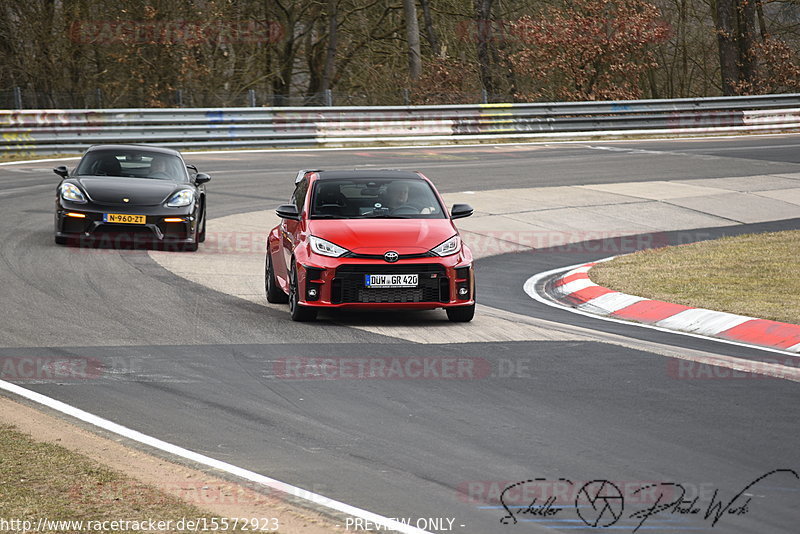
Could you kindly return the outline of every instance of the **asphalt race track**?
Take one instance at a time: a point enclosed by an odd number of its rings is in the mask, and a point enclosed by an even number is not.
[[[58,178],[51,170],[55,162],[0,166],[0,248],[0,358],[75,358],[98,369],[85,379],[21,379],[14,382],[146,434],[388,517],[403,518],[430,531],[480,534],[588,530],[605,527],[631,532],[643,520],[642,531],[710,530],[728,533],[789,533],[800,525],[800,481],[790,472],[773,473],[746,491],[715,524],[703,514],[716,501],[724,506],[756,479],[779,468],[800,472],[800,391],[797,382],[751,375],[690,378],[675,376],[675,359],[663,357],[654,346],[761,361],[776,356],[764,351],[595,320],[538,304],[525,294],[521,285],[534,273],[599,258],[596,247],[557,249],[489,257],[476,261],[480,304],[566,326],[551,340],[470,343],[448,333],[446,325],[436,327],[446,343],[414,343],[349,326],[348,321],[388,326],[408,319],[393,313],[322,320],[311,324],[291,323],[287,311],[262,306],[191,283],[161,267],[144,250],[64,248],[53,244],[53,197]],[[488,146],[370,150],[185,154],[186,160],[209,174],[209,218],[274,208],[289,197],[297,168],[416,168],[432,178],[441,192],[800,173],[800,135],[726,139],[612,142],[536,145],[512,150]],[[465,360],[480,371],[452,378],[346,379],[323,380],[288,378],[279,371],[288,358],[329,358]],[[618,487],[680,482],[699,513],[675,513],[674,509],[648,518],[636,512],[676,498],[677,486],[657,486],[626,501],[622,514],[608,490],[593,500],[603,479]],[[668,234],[672,243],[756,231],[800,228],[800,206],[797,218]],[[544,497],[511,520],[496,499],[506,486],[537,479],[520,486],[539,489]],[[531,504],[531,494],[510,491],[505,496],[515,511]],[[627,346],[602,341],[608,333],[631,339]],[[571,325],[598,332],[596,337],[570,334]],[[417,521],[424,518],[444,519],[441,525]],[[547,492],[559,497],[546,507]]]

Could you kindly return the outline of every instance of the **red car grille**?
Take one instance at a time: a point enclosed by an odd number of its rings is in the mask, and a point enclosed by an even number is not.
[[[445,276],[446,272],[443,266],[435,264],[374,264],[372,265],[345,265],[338,268],[332,284],[332,295],[331,300],[333,304],[348,303],[392,303],[449,302],[449,279]],[[385,274],[406,274],[415,273],[419,274],[418,287],[414,288],[365,288],[364,281],[364,274]]]

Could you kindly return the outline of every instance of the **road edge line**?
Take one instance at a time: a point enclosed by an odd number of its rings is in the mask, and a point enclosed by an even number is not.
[[[368,521],[391,531],[406,534],[433,534],[415,527],[300,488],[240,467],[200,454],[129,428],[100,417],[63,402],[4,380],[0,380],[0,389],[17,395],[61,413],[125,438],[170,454],[244,479],[340,513]]]

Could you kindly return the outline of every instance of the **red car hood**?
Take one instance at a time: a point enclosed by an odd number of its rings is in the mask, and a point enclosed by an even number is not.
[[[333,220],[309,220],[309,229],[311,234],[360,254],[383,254],[389,250],[404,254],[417,254],[426,252],[440,244],[457,233],[450,219],[335,219]]]

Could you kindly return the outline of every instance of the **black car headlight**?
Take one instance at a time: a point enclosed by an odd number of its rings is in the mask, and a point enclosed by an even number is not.
[[[63,183],[60,187],[60,195],[62,199],[72,202],[81,203],[87,203],[86,199],[84,195],[81,191],[76,185],[69,183]]]
[[[173,194],[167,202],[165,206],[172,207],[183,207],[191,205],[194,201],[194,192],[189,189],[183,189]]]

